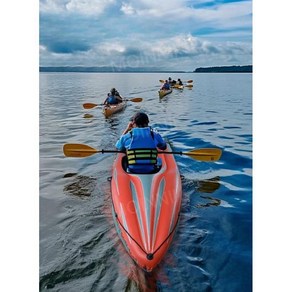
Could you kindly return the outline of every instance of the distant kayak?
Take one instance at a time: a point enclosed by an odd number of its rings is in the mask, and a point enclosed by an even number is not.
[[[159,97],[162,98],[167,95],[171,93],[172,93],[172,89],[167,90],[163,90],[161,89],[157,92],[159,93]]]
[[[144,270],[150,272],[157,266],[167,252],[173,238],[179,218],[182,195],[182,190],[180,174],[175,160],[173,154],[165,154],[161,153],[157,155],[161,160],[161,168],[156,173],[146,174],[136,174],[127,172],[126,167],[126,155],[123,153],[119,153],[114,163],[111,184],[113,210],[113,216],[118,234],[127,251],[133,260]],[[167,151],[172,150],[168,147]]]
[[[175,84],[171,86],[173,87],[171,88],[179,89],[183,89],[184,87],[184,85]]]
[[[127,101],[124,101],[118,104],[109,105],[105,105],[103,108],[103,114],[106,116],[104,117],[108,117],[116,113],[121,111],[126,107],[127,103]]]

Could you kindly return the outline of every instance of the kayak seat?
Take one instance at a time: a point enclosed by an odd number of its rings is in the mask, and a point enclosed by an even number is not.
[[[144,171],[143,172],[138,170],[129,169],[129,165],[128,161],[127,156],[124,156],[122,159],[122,166],[125,172],[129,173],[142,174],[151,174],[159,172],[162,166],[162,162],[160,158],[157,158],[157,163],[155,164],[148,164],[153,168],[152,170]]]

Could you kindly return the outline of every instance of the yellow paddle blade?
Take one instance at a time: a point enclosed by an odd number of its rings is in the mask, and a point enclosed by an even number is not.
[[[70,157],[87,157],[99,152],[101,152],[101,150],[97,150],[87,145],[81,144],[65,144],[63,147],[63,151],[65,156]]]
[[[90,103],[84,103],[83,105],[84,109],[90,109],[95,107],[99,105],[100,104]]]
[[[186,84],[185,87],[191,87],[189,88],[193,87],[193,84]]]
[[[194,81],[192,80],[189,80],[185,82],[189,83],[192,83]]]
[[[197,159],[195,160],[208,161],[216,161],[220,159],[222,152],[222,150],[218,148],[203,148],[201,149],[196,149],[189,152],[183,152],[182,154],[190,156],[193,158]]]
[[[91,109],[97,106],[102,106],[103,104],[88,103],[84,103],[83,106],[84,109]],[[124,101],[139,102],[143,101],[143,98],[139,97],[135,97],[137,98],[125,99],[124,100]]]
[[[136,102],[140,102],[143,101],[143,98],[137,97],[136,98],[132,98],[127,100],[126,98],[126,101]]]

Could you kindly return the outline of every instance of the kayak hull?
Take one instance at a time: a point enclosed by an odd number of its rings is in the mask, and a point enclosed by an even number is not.
[[[118,234],[127,251],[133,260],[144,270],[150,272],[159,264],[166,253],[174,236],[180,213],[182,193],[181,178],[176,163],[172,154],[159,154],[162,164],[161,168],[157,173],[149,174],[132,174],[124,170],[122,164],[125,154],[119,153],[114,163],[111,183],[113,211],[113,216]]]
[[[107,105],[103,107],[103,113],[105,117],[109,117],[114,114],[118,112],[120,112],[126,107],[127,103],[128,102],[124,101],[120,103],[115,105]]]
[[[184,87],[184,85],[175,84],[171,87],[177,89],[181,89],[181,91]]]
[[[167,95],[171,93],[172,93],[172,89],[168,89],[170,90],[160,90],[158,91],[160,99],[161,98],[162,98]]]

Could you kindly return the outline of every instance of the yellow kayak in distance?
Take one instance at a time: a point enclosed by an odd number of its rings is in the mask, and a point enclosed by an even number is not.
[[[177,89],[181,89],[181,91],[184,87],[184,85],[175,84],[171,87]]]
[[[171,93],[172,93],[172,89],[167,90],[163,90],[161,89],[157,92],[159,93],[159,97],[162,98],[167,95]]]
[[[121,112],[124,108],[125,110],[126,104],[127,106],[127,101],[123,101],[123,102],[116,104],[109,105],[105,105],[103,108],[103,113],[106,118],[109,117],[114,114],[118,112]]]

